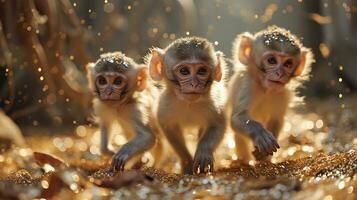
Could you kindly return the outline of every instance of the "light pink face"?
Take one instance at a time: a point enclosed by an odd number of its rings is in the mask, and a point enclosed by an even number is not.
[[[98,92],[99,98],[103,101],[121,101],[124,97],[126,92],[127,80],[126,76],[122,74],[113,72],[108,72],[104,73],[100,73],[95,79],[95,84]]]
[[[270,50],[263,53],[261,59],[260,63],[260,67],[264,73],[262,77],[264,85],[268,88],[277,89],[284,87],[288,83],[292,77],[296,68],[298,67],[300,61],[297,58],[297,56],[292,56],[287,53]]]
[[[174,67],[174,74],[179,84],[176,92],[185,99],[192,101],[197,100],[201,96],[207,92],[209,88],[207,84],[212,78],[211,76],[212,72],[212,68],[203,63],[191,63],[187,62],[185,63],[181,63]]]

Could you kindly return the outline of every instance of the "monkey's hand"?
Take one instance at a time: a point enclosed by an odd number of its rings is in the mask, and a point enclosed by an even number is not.
[[[213,153],[210,151],[206,150],[202,150],[198,149],[194,157],[193,163],[193,167],[194,173],[198,173],[197,174],[201,173],[205,173],[212,172],[213,170],[213,160],[214,162]]]
[[[263,153],[258,151],[258,149],[255,149],[252,153],[257,161],[262,161],[266,159],[267,157],[268,159],[268,155],[267,155]]]
[[[115,154],[112,159],[111,167],[114,172],[121,171],[123,171],[126,163],[129,159],[131,154],[129,150],[125,148],[123,148]]]
[[[278,147],[279,149],[280,147],[277,142],[273,135],[268,131],[262,127],[257,127],[251,132],[251,136],[254,142],[254,144],[256,148],[254,155],[257,159],[258,160],[260,160],[269,155],[273,155],[273,153],[277,151]]]

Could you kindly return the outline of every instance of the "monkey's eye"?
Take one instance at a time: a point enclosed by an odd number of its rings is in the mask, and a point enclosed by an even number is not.
[[[273,56],[271,56],[267,58],[267,62],[271,65],[276,65],[277,63],[277,59]]]
[[[107,80],[102,76],[99,76],[98,79],[98,83],[101,85],[106,85],[107,84]]]
[[[202,67],[197,71],[198,76],[199,75],[206,75],[207,71],[207,69]]]
[[[121,85],[122,81],[122,80],[118,77],[114,79],[113,84],[116,85]]]
[[[293,67],[293,60],[291,59],[287,59],[289,60],[285,61],[284,66],[290,69],[291,68]]]
[[[180,74],[184,75],[185,76],[189,75],[190,73],[190,71],[185,67],[184,67],[180,69]]]

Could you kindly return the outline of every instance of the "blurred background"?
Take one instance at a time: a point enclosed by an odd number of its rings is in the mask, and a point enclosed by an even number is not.
[[[143,62],[143,58],[153,46],[164,47],[177,38],[185,36],[200,36],[208,38],[215,45],[216,49],[224,52],[229,59],[231,55],[231,44],[237,34],[246,31],[255,32],[274,24],[289,29],[301,38],[305,46],[312,48],[317,61],[313,66],[311,80],[302,92],[308,99],[317,99],[320,103],[330,98],[336,98],[343,108],[345,107],[344,98],[352,96],[357,86],[357,53],[357,0],[271,0],[267,1],[255,0],[141,0],[100,0],[96,1],[78,0],[0,0],[0,106],[3,118],[11,119],[24,130],[41,129],[49,129],[54,131],[71,130],[80,124],[91,125],[91,115],[90,94],[86,88],[84,68],[87,63],[96,60],[101,53],[120,50],[138,62]]]

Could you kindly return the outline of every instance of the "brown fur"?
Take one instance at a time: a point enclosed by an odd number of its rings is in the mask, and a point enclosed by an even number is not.
[[[137,90],[138,87],[143,88],[137,85],[136,74],[139,70],[143,70],[147,71],[146,66],[137,64],[120,52],[115,52],[102,55],[100,59],[95,63],[89,63],[87,66],[87,75],[91,89],[95,94],[95,88],[94,79],[99,71],[111,70],[109,69],[103,69],[100,65],[98,70],[95,65],[104,61],[102,60],[116,58],[128,62],[128,67],[120,71],[126,75],[129,81],[129,91],[124,103],[115,101],[103,101],[97,96],[94,97],[93,102],[93,106],[95,118],[102,130],[102,141],[101,146],[102,151],[107,151],[106,141],[108,132],[115,121],[120,125],[124,135],[128,140],[129,142],[126,144],[114,155],[112,164],[115,166],[118,161],[123,162],[119,169],[123,169],[125,163],[132,158],[143,153],[151,148],[156,143],[157,143],[153,153],[156,161],[158,161],[162,152],[161,140],[159,140],[160,134],[160,130],[154,110],[154,103],[155,99],[159,94],[157,88],[152,85],[145,83],[150,81],[143,77],[144,84],[145,88],[142,90]],[[117,157],[120,153],[122,154],[127,153],[129,158],[121,160]],[[116,66],[111,66],[111,69],[117,70]]]
[[[229,93],[226,110],[228,119],[230,119],[232,127],[236,133],[236,144],[239,158],[246,162],[253,159],[252,151],[253,147],[251,136],[244,131],[253,130],[254,126],[243,128],[239,124],[237,116],[242,116],[246,120],[253,120],[258,122],[266,129],[273,134],[277,139],[284,122],[284,117],[289,106],[301,102],[301,98],[297,98],[296,90],[304,81],[308,80],[311,64],[313,61],[313,55],[310,50],[302,46],[301,42],[295,36],[285,29],[274,26],[253,35],[249,33],[244,33],[239,35],[233,44],[233,58],[235,65],[235,73],[230,82],[229,87]],[[243,38],[251,38],[251,47],[247,52],[254,56],[255,46],[253,45],[258,45],[256,39],[267,34],[278,35],[285,39],[281,41],[289,41],[289,44],[281,43],[274,46],[281,46],[277,50],[285,51],[293,49],[294,54],[297,50],[293,48],[298,48],[298,52],[306,52],[305,70],[298,76],[292,78],[290,82],[279,91],[269,90],[262,85],[258,75],[260,72],[253,62],[249,62],[245,65],[241,63],[239,55],[244,52],[240,49]]]
[[[150,74],[154,80],[162,80],[164,87],[159,99],[157,110],[159,124],[167,138],[181,159],[182,173],[188,173],[199,172],[201,173],[213,170],[213,153],[223,137],[225,128],[224,107],[226,95],[225,84],[221,79],[225,80],[225,63],[222,58],[222,54],[215,51],[212,44],[205,39],[193,37],[194,38],[183,38],[177,40],[163,50],[157,48],[153,49],[148,61],[150,64]],[[192,101],[179,97],[182,95],[177,89],[177,84],[173,74],[173,68],[178,62],[192,60],[211,63],[212,69],[212,75],[206,87],[210,87],[207,93],[201,94],[197,100]],[[200,136],[194,158],[189,154],[183,134],[193,129],[198,130]],[[223,77],[218,77],[217,73],[223,75]],[[220,67],[220,72],[216,67]]]

